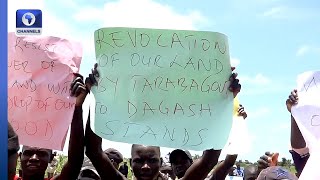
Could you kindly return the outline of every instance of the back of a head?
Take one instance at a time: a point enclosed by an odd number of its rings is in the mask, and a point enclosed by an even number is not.
[[[99,174],[98,173],[94,167],[92,163],[89,158],[85,157],[83,163],[80,173],[78,177],[79,180],[89,180],[87,179],[94,180],[99,180],[100,178]]]
[[[20,148],[19,143],[18,136],[15,132],[10,123],[8,123],[8,155],[14,154],[18,152]]]
[[[108,157],[111,161],[111,159],[115,161],[116,163],[121,164],[119,163],[123,162],[123,156],[118,150],[111,148],[109,148],[105,150],[104,153],[107,154]]]
[[[258,167],[255,165],[250,165],[244,168],[244,180],[255,180],[258,176]]]
[[[20,148],[19,143],[18,136],[15,132],[10,123],[8,121],[8,179],[13,179],[16,173],[16,168],[18,155],[17,152],[18,152]]]
[[[287,170],[280,166],[271,166],[273,167],[269,167],[261,171],[257,179],[258,180],[298,180],[298,178],[292,173],[291,173]]]

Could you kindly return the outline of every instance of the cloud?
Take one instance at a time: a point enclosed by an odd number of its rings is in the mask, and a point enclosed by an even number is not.
[[[241,76],[238,78],[242,81],[240,82],[244,84],[255,85],[268,85],[272,83],[271,79],[267,77],[260,73],[254,76]]]
[[[261,107],[255,110],[256,111],[248,112],[250,119],[258,119],[262,117],[266,117],[269,113],[270,114],[271,111],[270,108],[266,107]]]
[[[242,75],[240,74],[238,78],[239,79],[242,86],[241,92],[239,95],[244,97],[247,96],[253,96],[269,94],[269,95],[274,94],[284,93],[288,93],[288,87],[292,86],[286,77],[279,77],[275,79],[271,79],[271,78],[266,76],[261,73],[259,73],[255,75]]]
[[[259,15],[259,16],[271,18],[275,19],[290,20],[302,20],[306,21],[320,17],[320,13],[319,15],[318,10],[317,8],[308,7],[310,8],[298,7],[280,6],[276,6],[269,9],[268,9]]]
[[[102,9],[100,9],[92,7],[86,7],[77,12],[73,17],[76,21],[81,22],[98,21],[102,21],[104,16],[104,13]]]
[[[240,64],[240,60],[238,58],[232,57],[230,58],[231,66],[236,67]]]
[[[312,53],[320,54],[320,47],[313,46],[309,45],[305,45],[301,46],[298,50],[297,49],[296,56],[303,56],[307,54]]]
[[[138,0],[134,1],[128,0],[122,0],[115,2],[109,2],[105,4],[103,8],[88,7],[81,9],[73,16],[75,20],[80,22],[91,21],[99,22],[102,26],[109,27],[132,27],[149,28],[168,29],[166,28],[175,29],[185,29],[192,30],[196,29],[198,24],[204,24],[208,22],[206,18],[198,11],[192,11],[187,14],[180,14],[174,11],[172,7],[155,2],[151,0]]]
[[[296,54],[297,56],[301,56],[306,54],[310,49],[310,47],[308,46],[303,45],[305,46],[301,46],[298,50]]]
[[[287,17],[286,12],[288,11],[287,8],[283,7],[274,7],[266,11],[262,14],[264,17],[279,18],[283,18]]]

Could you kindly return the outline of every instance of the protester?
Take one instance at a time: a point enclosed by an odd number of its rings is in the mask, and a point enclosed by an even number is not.
[[[85,157],[83,163],[78,179],[81,180],[89,179],[100,180],[100,176],[96,169],[94,167],[92,163],[88,157]],[[112,148],[109,148],[105,150],[104,153],[108,156],[112,163],[115,168],[118,168],[120,163],[123,161],[123,157],[121,153],[117,150]]]
[[[80,173],[77,180],[99,180],[101,179],[98,173],[92,164],[92,163],[88,157],[85,157],[83,163]]]
[[[207,179],[212,180],[219,180],[230,179],[227,177],[231,176],[234,176],[234,171],[236,168],[234,165],[235,162],[237,158],[237,155],[227,155],[225,159],[226,160],[221,161],[212,172]]]
[[[83,78],[79,75],[75,73],[76,77],[71,84],[71,96],[77,97],[75,107],[73,118],[71,124],[69,145],[68,156],[68,160],[65,165],[64,165],[60,174],[50,179],[53,180],[70,180],[75,179],[78,177],[82,164],[84,153],[84,140],[82,114],[82,105],[87,92],[83,82]],[[54,157],[52,150],[36,147],[23,146],[21,156],[20,154],[22,173],[22,180],[46,180],[49,178],[44,178],[47,167]]]
[[[292,150],[288,151],[291,153],[295,166],[297,172],[297,176],[299,177],[310,156],[308,147],[306,145],[305,139],[304,139],[296,122],[294,118],[291,114],[291,144]],[[291,108],[296,104],[298,103],[298,94],[296,89],[294,89],[291,93],[286,101],[286,105],[289,112],[291,113]]]
[[[17,135],[9,122],[8,123],[8,180],[12,180],[15,178],[16,174],[16,169],[18,156],[18,152],[20,148],[19,144],[19,140]]]
[[[171,165],[173,172],[179,179],[183,177],[188,169],[193,163],[193,160],[191,155],[189,151],[188,150],[174,149],[169,155],[169,161],[171,164]]]
[[[230,179],[229,176],[237,176],[238,173],[242,178],[243,174],[243,170],[241,175],[241,171],[240,166],[239,164],[239,174],[237,171],[237,165],[234,165],[236,161],[238,155],[236,154],[228,154],[225,159],[225,160],[218,164],[217,166],[212,172],[208,179],[213,180],[219,180]],[[238,116],[243,116],[244,119],[246,119],[248,115],[247,114],[242,105],[240,105],[240,106],[238,109]]]
[[[185,176],[185,174],[190,167],[192,167],[193,161],[190,152],[186,150],[176,149],[170,153],[169,160],[173,169],[174,172],[179,179]],[[222,169],[223,169],[225,163],[221,163],[224,164],[215,169],[212,174],[212,178],[217,178],[216,176],[216,172],[214,171],[218,171],[220,176]],[[238,111],[239,115],[244,117],[245,119],[247,116],[247,115],[242,106],[243,105],[241,105]],[[225,167],[225,173],[224,177],[226,176],[228,171],[229,171],[230,167]],[[231,166],[233,165],[236,159],[237,158],[235,158]],[[200,160],[201,160],[207,157],[201,157]],[[208,174],[213,167],[211,167],[211,169],[206,173]],[[236,96],[235,94],[234,98]],[[205,155],[205,150],[204,153]]]
[[[124,162],[123,165],[120,166],[119,171],[127,178],[128,173],[128,169],[127,162]]]
[[[263,170],[262,170],[257,179],[258,180],[298,180],[298,179],[295,175],[291,173],[287,170],[282,167],[278,166],[271,166],[273,167],[269,167]]]
[[[262,155],[258,161],[257,160],[258,166],[258,173],[259,175],[262,170],[267,168],[271,166],[277,166],[278,164],[278,159],[279,153],[271,153],[267,151],[263,156]]]
[[[167,176],[168,177],[170,178],[168,179],[175,180],[176,178],[176,176],[174,172],[173,171],[172,167],[169,165],[166,164],[164,165],[160,168],[160,172]]]
[[[161,165],[160,152],[160,148],[152,146],[132,145],[131,152],[131,156],[130,163],[136,179],[139,180],[143,179],[144,180],[152,180],[156,178],[160,180],[165,180],[163,175],[159,173],[159,170]],[[121,174],[113,164],[107,155],[103,152],[101,147],[102,143],[102,139],[98,136],[94,134],[90,127],[90,120],[88,120],[86,127],[85,137],[86,149],[86,154],[90,159],[101,178],[102,179],[122,180],[127,178]]]
[[[123,156],[118,150],[111,148],[109,148],[104,151],[104,152],[108,157],[113,164],[113,166],[117,169],[119,168],[119,164],[123,162]]]
[[[160,156],[160,147],[139,145],[133,144],[131,151],[131,158],[130,163],[136,180],[142,180],[166,179],[159,171],[162,163]],[[93,164],[99,173],[102,179],[126,179],[117,169],[112,166],[110,160],[102,151],[101,147],[102,139],[93,133],[90,127],[90,121],[89,119],[86,128],[85,143],[86,141],[86,154],[91,160]],[[182,179],[186,180],[187,179],[204,179],[217,162],[220,154],[221,150],[216,150],[211,149],[204,151],[203,156],[197,161],[190,166],[187,171],[184,175]],[[234,97],[240,92],[241,86],[237,78],[236,80],[237,74],[233,73],[230,78],[231,83],[229,89],[233,93]],[[96,85],[99,74],[97,70],[97,65],[96,63],[92,72],[86,80],[87,87],[90,89],[92,85]]]
[[[238,176],[243,177],[244,176],[243,172],[243,168],[241,167],[239,162],[237,163],[236,164],[236,169],[234,170],[235,172],[235,176]]]
[[[58,160],[56,158],[56,152],[54,152],[53,155],[54,158],[53,159],[48,165],[47,170],[48,179],[51,179],[54,175],[56,168],[58,164]]]
[[[274,153],[266,152],[265,155],[261,156],[259,160],[258,161],[258,171],[259,175],[257,179],[258,180],[281,180],[279,179],[288,180],[296,180],[298,179],[295,175],[291,173],[287,170],[282,167],[278,166],[278,158],[279,154],[278,153]]]
[[[258,167],[255,165],[248,165],[248,166],[244,168],[244,175],[243,180],[256,180],[256,179],[258,176]]]

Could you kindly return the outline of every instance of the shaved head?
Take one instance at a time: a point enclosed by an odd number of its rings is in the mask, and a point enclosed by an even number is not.
[[[156,146],[147,146],[134,144],[132,145],[131,154],[131,159],[130,163],[134,174],[137,180],[152,180],[158,177],[159,175],[159,171],[162,164],[162,160],[160,157],[160,147]]]
[[[136,151],[136,150],[141,149],[154,149],[159,155],[160,157],[160,147],[158,146],[148,146],[137,144],[133,144],[131,150],[131,158],[133,155]]]

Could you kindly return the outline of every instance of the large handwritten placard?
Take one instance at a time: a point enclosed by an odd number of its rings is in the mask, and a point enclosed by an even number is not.
[[[73,74],[79,71],[80,64],[82,56],[82,49],[80,44],[68,40],[55,37],[38,37],[32,36],[18,37],[13,33],[8,33],[8,114],[9,120],[19,136],[20,144],[59,150],[62,151],[67,131],[72,119],[75,102],[75,98],[69,96],[70,83],[73,79]]]
[[[228,88],[230,84],[229,79],[231,73],[230,60],[227,39],[225,35],[213,32],[127,28],[101,28],[94,33],[96,54],[100,76],[97,86],[92,89],[96,99],[95,108],[95,122],[94,131],[100,136],[110,140],[131,143],[197,150],[212,148],[221,149],[226,143],[232,122],[233,97]]]
[[[320,142],[320,71],[310,72],[306,72],[298,76],[297,80],[298,84],[297,90],[298,90],[299,101],[297,105],[293,106],[292,110],[292,114],[297,122],[300,130],[307,142],[314,141]],[[309,145],[312,146],[312,143]]]
[[[310,71],[300,74],[297,79],[297,85],[298,95],[299,99],[298,104],[292,107],[292,114],[295,119],[300,130],[306,142],[310,152],[310,157],[299,179],[318,179],[320,178],[319,174],[312,169],[316,166],[320,159],[319,151],[320,149],[320,71]]]

